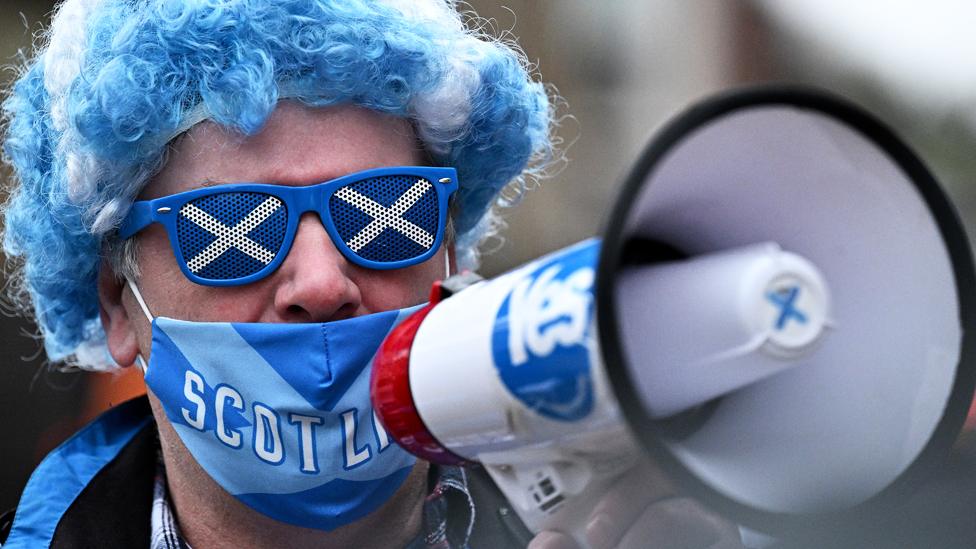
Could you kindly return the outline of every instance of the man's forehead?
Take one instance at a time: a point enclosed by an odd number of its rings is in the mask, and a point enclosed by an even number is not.
[[[408,120],[350,105],[311,107],[283,100],[269,117],[261,131],[249,136],[211,121],[199,123],[172,143],[163,169],[147,183],[139,199],[150,199],[199,188],[225,184],[250,182],[300,186],[314,184],[357,171],[383,166],[424,164],[426,156]]]

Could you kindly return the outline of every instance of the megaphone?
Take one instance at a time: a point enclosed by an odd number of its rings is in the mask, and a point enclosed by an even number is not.
[[[615,477],[645,450],[693,495],[744,525],[781,536],[851,520],[868,520],[899,502],[947,452],[964,421],[976,384],[973,340],[976,281],[967,239],[950,202],[916,156],[879,121],[842,99],[805,88],[771,87],[733,92],[704,101],[670,122],[651,142],[627,178],[602,236],[537,260],[493,280],[474,283],[445,299],[443,288],[434,292],[432,303],[401,324],[379,350],[372,376],[373,407],[391,437],[417,455],[437,463],[481,462],[531,530],[558,529],[581,537],[582,520]]]

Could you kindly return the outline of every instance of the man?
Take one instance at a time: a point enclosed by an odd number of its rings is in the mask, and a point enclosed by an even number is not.
[[[505,503],[485,480],[456,469],[434,469],[388,444],[361,390],[377,340],[445,274],[477,265],[476,246],[495,226],[491,207],[506,184],[516,188],[553,159],[550,102],[514,48],[467,30],[452,6],[438,1],[175,1],[69,0],[58,9],[48,34],[3,106],[8,127],[4,150],[18,180],[6,209],[5,249],[20,265],[14,286],[36,316],[49,358],[96,370],[139,365],[147,375],[148,399],[118,407],[55,451],[33,475],[14,519],[7,544],[196,546],[477,547],[525,543],[518,523],[497,510]],[[681,499],[650,505],[670,490],[644,470],[633,473],[595,511],[587,532],[595,546],[647,545],[647,536],[694,532],[701,547],[730,538],[731,528]],[[564,535],[544,531],[531,542],[536,548],[571,544]],[[367,360],[344,359],[356,350]]]

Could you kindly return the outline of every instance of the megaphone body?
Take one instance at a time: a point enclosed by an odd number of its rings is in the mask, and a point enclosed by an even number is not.
[[[431,304],[400,325],[384,344],[374,362],[372,389],[374,408],[390,435],[409,451],[436,463],[481,462],[529,529],[537,532],[547,528],[572,532],[582,523],[589,506],[582,501],[595,501],[614,477],[634,464],[640,449],[625,427],[600,365],[599,349],[594,336],[593,289],[597,241],[591,241],[530,264],[496,280],[476,284],[444,300],[439,287],[433,291]]]
[[[844,102],[811,91],[778,89],[727,96],[706,103],[673,122],[650,146],[626,182],[602,240],[585,241],[489,281],[476,283],[443,300],[436,290],[431,304],[398,327],[381,349],[372,372],[374,408],[392,438],[417,455],[439,463],[481,462],[531,530],[558,529],[582,539],[583,520],[610,483],[647,451],[690,492],[740,522],[775,534],[874,515],[902,495],[945,453],[962,424],[976,382],[969,339],[974,288],[972,262],[961,225],[935,183],[905,147],[872,119]]]

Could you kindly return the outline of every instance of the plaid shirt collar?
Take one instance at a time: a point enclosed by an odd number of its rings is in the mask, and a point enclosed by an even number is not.
[[[422,534],[406,545],[406,549],[467,549],[475,518],[474,503],[469,491],[465,472],[462,468],[431,465],[430,476],[432,487],[424,503]],[[167,491],[165,469],[160,456],[155,477],[151,521],[150,549],[191,549],[182,537],[172,512]]]

